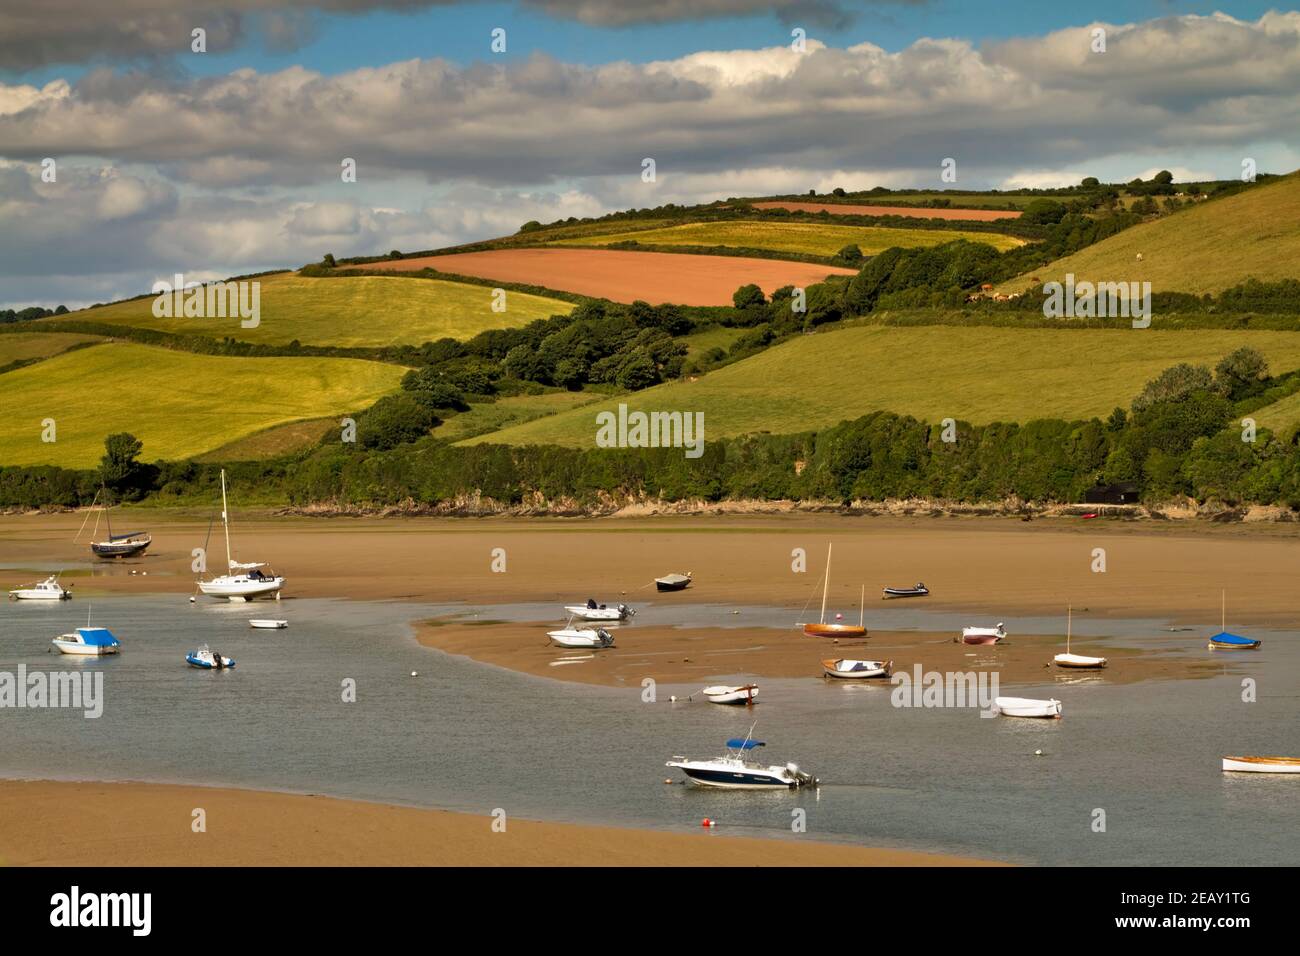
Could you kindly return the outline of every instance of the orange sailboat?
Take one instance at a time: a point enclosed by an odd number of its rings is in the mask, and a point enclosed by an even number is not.
[[[836,623],[826,624],[825,619],[831,560],[831,547],[828,543],[828,557],[824,582],[821,612],[819,623],[805,623],[800,625],[807,636],[818,637],[851,638],[865,637],[868,631],[863,624],[865,593],[865,584],[863,588],[863,595],[860,604],[860,622],[857,626]]]

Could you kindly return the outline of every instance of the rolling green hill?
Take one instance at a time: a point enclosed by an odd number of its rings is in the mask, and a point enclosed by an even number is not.
[[[238,358],[209,356],[130,344],[108,343],[74,351],[0,376],[0,407],[13,411],[0,418],[0,462],[10,465],[53,464],[65,467],[86,467],[96,464],[103,452],[103,438],[113,432],[130,431],[143,441],[143,460],[189,458],[276,425],[359,410],[398,388],[404,368],[394,365],[350,359],[322,358]],[[42,421],[55,419],[56,442],[42,442]]]
[[[724,220],[713,222],[690,223],[646,230],[642,229],[557,240],[558,245],[600,246],[629,241],[655,246],[723,246],[832,257],[846,245],[856,244],[864,255],[873,255],[893,246],[926,247],[960,239],[986,243],[1002,250],[1022,245],[1024,240],[995,233],[966,231],[955,229],[904,229],[848,226],[825,223],[778,222],[773,221]]]
[[[73,333],[48,333],[23,331],[0,334],[0,369],[14,362],[49,358],[82,343],[98,341],[98,336]]]
[[[1292,174],[1279,180],[1256,185],[1237,194],[1221,199],[1205,201],[1195,207],[1134,227],[1048,265],[1033,269],[1032,274],[1046,281],[1062,281],[1068,272],[1083,281],[1150,281],[1154,292],[1216,293],[1253,277],[1265,281],[1300,277],[1300,174]],[[1003,284],[1001,291],[1020,291],[1030,286],[1029,273]]]
[[[717,437],[760,431],[788,433],[820,428],[881,409],[936,422],[948,417],[980,423],[1048,418],[1075,419],[1106,415],[1116,406],[1127,406],[1144,384],[1165,368],[1183,361],[1211,365],[1231,350],[1247,344],[1263,352],[1275,373],[1300,368],[1300,334],[1287,332],[1210,330],[1189,331],[995,328],[858,326],[801,337],[688,382],[674,382],[472,438],[467,443],[588,445],[593,442],[595,414],[625,401],[631,409],[704,412],[706,435]]]
[[[375,347],[402,344],[417,345],[444,337],[466,339],[486,329],[522,326],[536,319],[570,312],[572,303],[512,291],[507,294],[505,312],[492,312],[492,288],[465,283],[385,277],[306,278],[289,272],[260,278],[261,323],[255,328],[245,330],[235,318],[157,318],[152,314],[153,298],[137,299],[32,322],[32,327],[56,327],[61,320],[86,321],[221,338],[228,336],[242,341],[281,345],[297,340],[303,344],[344,347]]]

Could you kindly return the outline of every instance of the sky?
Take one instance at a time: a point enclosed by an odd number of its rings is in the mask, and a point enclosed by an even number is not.
[[[512,233],[524,222],[742,195],[890,187],[939,187],[942,160],[955,159],[958,189],[1067,185],[1089,175],[1116,182],[1168,168],[1180,179],[1236,178],[1246,157],[1267,173],[1300,168],[1300,14],[1291,8],[1251,3],[1089,3],[809,0],[113,0],[47,0],[39,6],[0,0],[0,308],[89,304],[138,294],[177,272],[198,280],[300,265],[330,252],[338,256],[425,249]],[[342,181],[343,160],[356,160],[356,182]],[[644,158],[655,159],[655,182],[641,178]],[[205,51],[192,50],[194,29],[205,30]],[[497,30],[504,31],[504,51],[491,47]]]

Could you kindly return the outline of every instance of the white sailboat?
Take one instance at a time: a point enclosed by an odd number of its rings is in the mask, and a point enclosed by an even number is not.
[[[1080,669],[1100,669],[1105,667],[1108,659],[1101,657],[1093,657],[1082,655],[1076,655],[1069,652],[1071,636],[1072,608],[1067,608],[1067,653],[1055,655],[1053,661],[1057,666],[1062,667]]]
[[[272,571],[269,575],[261,571],[267,565],[261,562],[241,563],[232,559],[231,552],[225,472],[223,468],[221,473],[222,493],[222,516],[225,538],[228,572],[206,581],[200,580],[197,585],[205,595],[237,601],[245,601],[267,595],[274,595],[278,601],[285,579]]]

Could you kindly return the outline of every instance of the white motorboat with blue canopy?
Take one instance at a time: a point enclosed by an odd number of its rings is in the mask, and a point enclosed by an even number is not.
[[[625,604],[619,604],[611,608],[605,604],[596,602],[594,598],[589,598],[585,605],[577,605],[565,606],[565,610],[571,618],[591,622],[617,622],[626,620],[636,613]]]
[[[730,752],[725,756],[707,760],[695,760],[682,756],[674,756],[665,766],[679,768],[693,784],[704,787],[753,790],[794,789],[805,786],[817,786],[817,778],[800,770],[796,764],[788,763],[782,766],[766,766],[745,760],[743,756],[766,744],[748,737],[730,739],[725,743]]]
[[[227,564],[227,573],[198,582],[198,587],[205,595],[237,601],[246,601],[271,594],[277,599],[286,579],[272,571],[268,573],[261,570],[267,564],[260,562],[243,563],[233,560],[231,553],[225,472],[223,468],[221,474],[222,496],[222,518],[225,537]]]
[[[61,635],[51,641],[52,645],[62,653],[75,656],[104,656],[118,653],[120,649],[120,642],[106,627],[77,627],[74,632]]]
[[[11,600],[66,600],[72,597],[70,589],[66,589],[58,583],[57,575],[52,575],[43,581],[35,583],[29,587],[10,590],[8,594]]]

